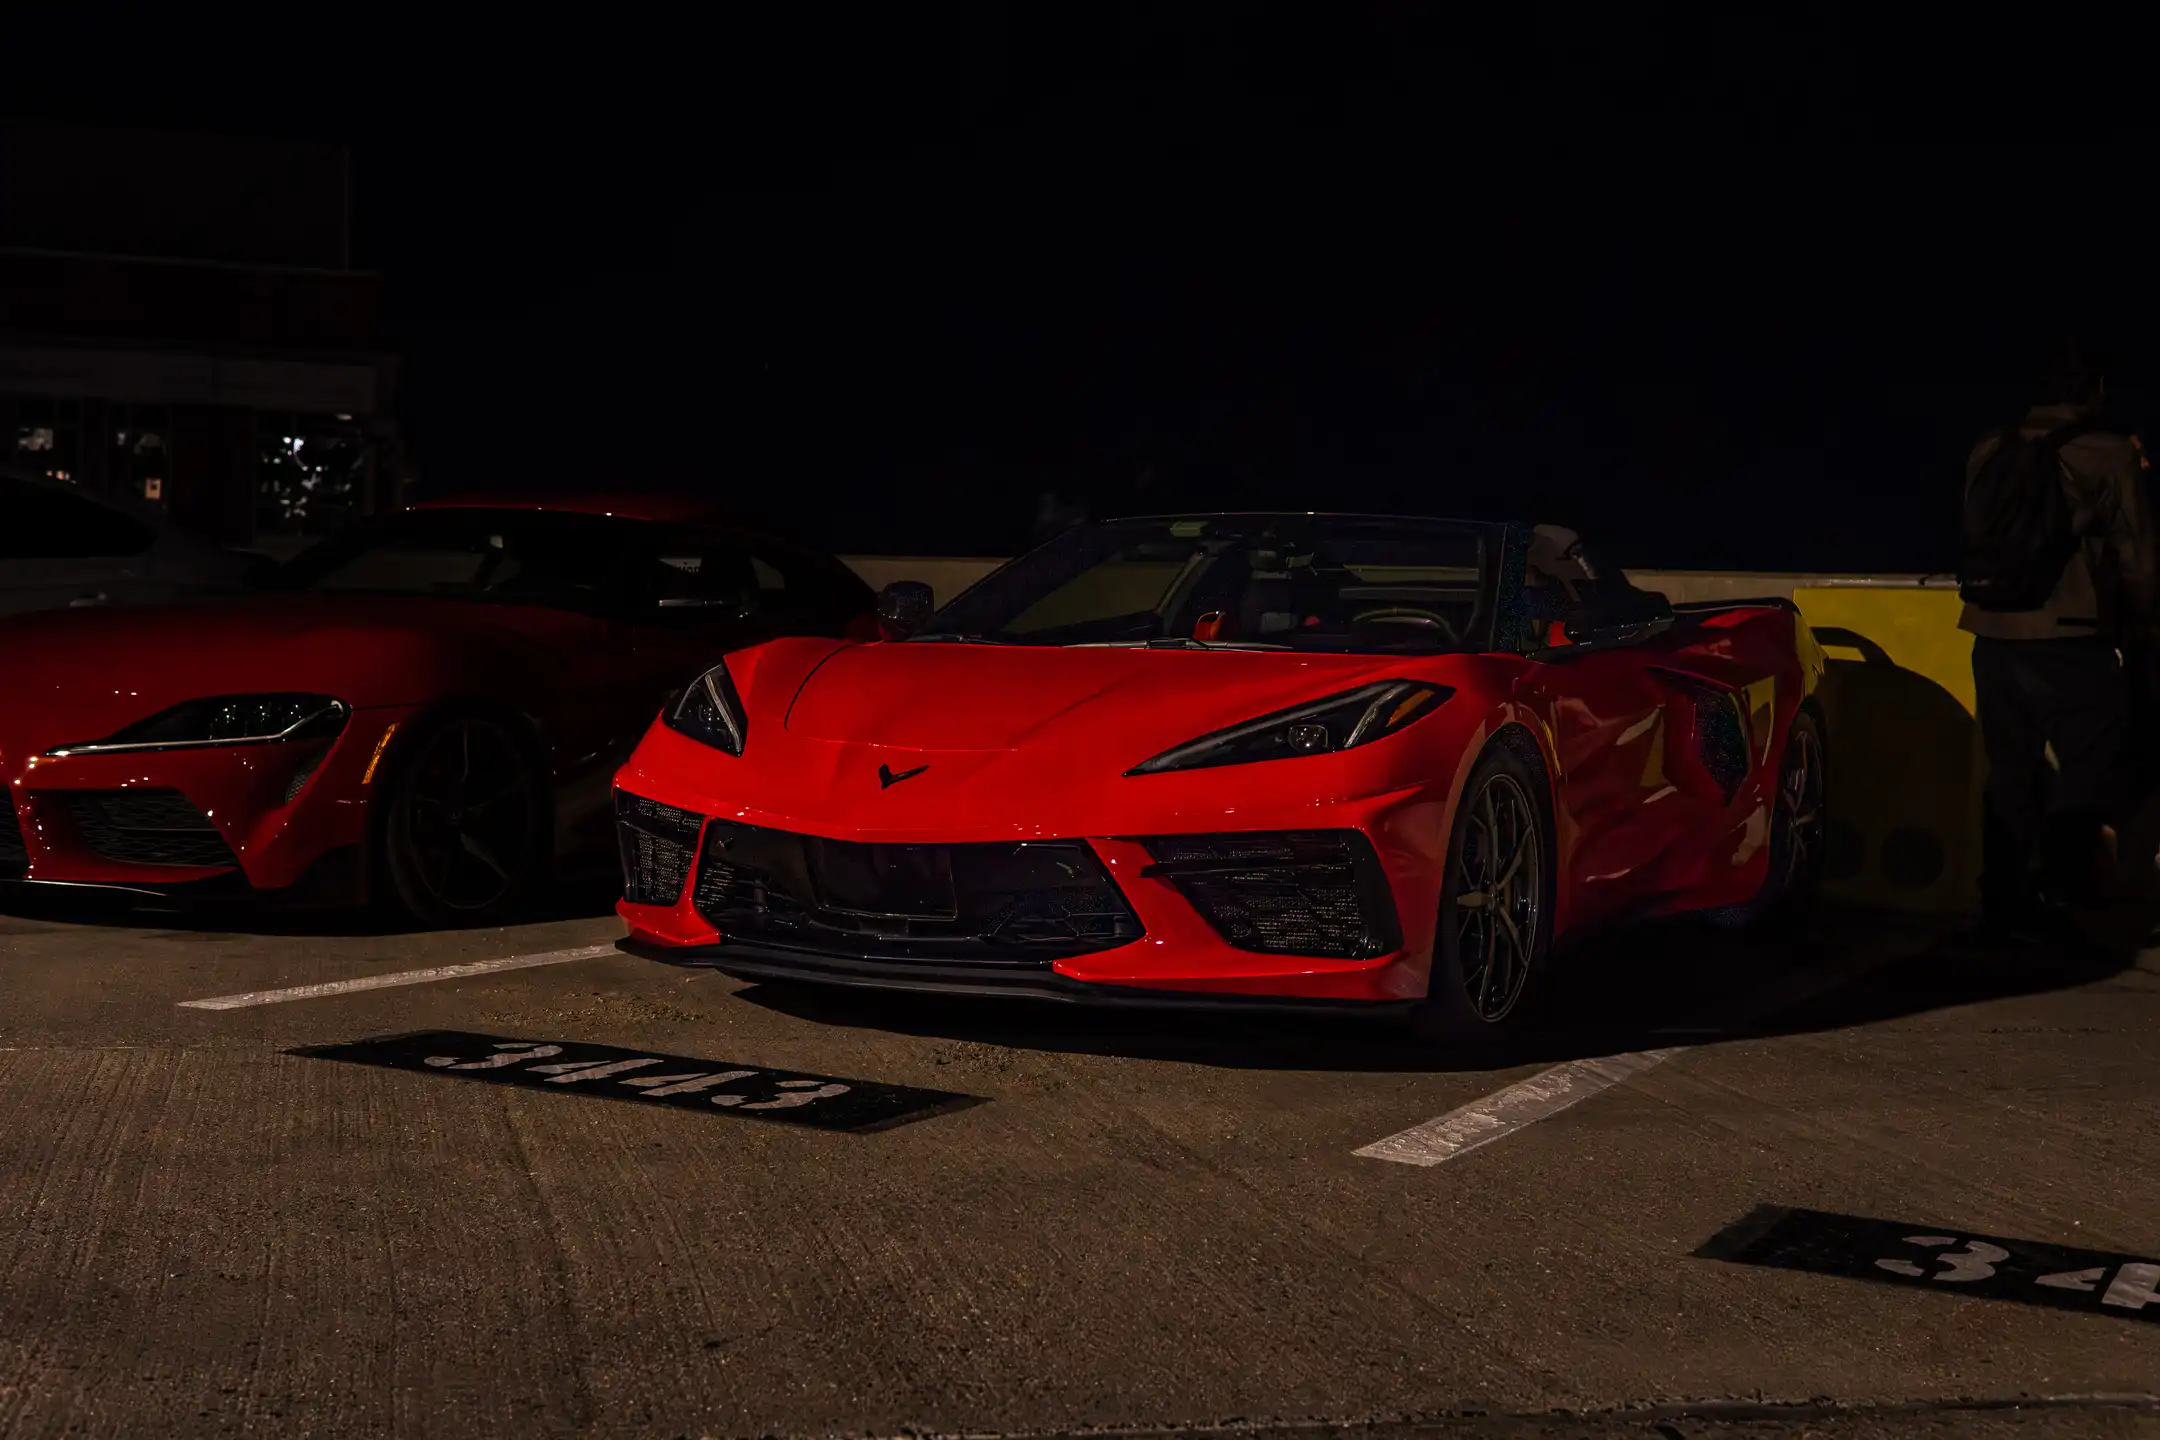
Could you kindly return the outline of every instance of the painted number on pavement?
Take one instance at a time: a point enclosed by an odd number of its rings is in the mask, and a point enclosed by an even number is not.
[[[1701,1258],[1927,1288],[1934,1291],[2147,1320],[2160,1320],[2160,1263],[2145,1257],[2080,1249],[1820,1211],[1765,1206],[1715,1236],[1695,1253]]]
[[[856,1131],[880,1129],[972,1104],[976,1097],[912,1087],[813,1075],[566,1041],[541,1041],[457,1032],[426,1032],[293,1050],[293,1054],[547,1090],[574,1089],[577,1093],[765,1119],[819,1129]]]

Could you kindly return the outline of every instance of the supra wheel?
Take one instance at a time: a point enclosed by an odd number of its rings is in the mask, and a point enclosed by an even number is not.
[[[1527,1028],[1545,972],[1552,931],[1553,858],[1548,790],[1538,765],[1505,741],[1489,746],[1472,771],[1456,815],[1443,879],[1427,997],[1412,1015],[1420,1038],[1492,1044],[1512,1038]]]
[[[539,879],[546,854],[546,827],[539,768],[528,746],[507,724],[483,715],[459,715],[435,721],[413,738],[390,783],[380,853],[393,897],[416,921],[435,926],[492,922],[511,913],[529,899]]]
[[[1771,929],[1797,924],[1805,919],[1818,903],[1825,871],[1827,775],[1826,752],[1821,723],[1805,708],[1794,717],[1782,758],[1772,813],[1767,874],[1757,897],[1747,904],[1713,912],[1712,919],[1729,928]]]

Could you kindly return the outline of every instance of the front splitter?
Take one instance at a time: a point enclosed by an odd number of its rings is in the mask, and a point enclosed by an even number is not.
[[[710,969],[748,981],[776,981],[970,997],[1044,1001],[1096,1007],[1379,1016],[1406,1013],[1413,1002],[1291,998],[1104,985],[1074,980],[1044,967],[996,967],[904,961],[865,961],[740,942],[698,947],[668,947],[626,938],[620,948],[640,957],[678,966]]]

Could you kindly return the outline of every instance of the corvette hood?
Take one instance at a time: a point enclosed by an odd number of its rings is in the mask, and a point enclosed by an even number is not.
[[[1225,726],[1405,670],[1400,657],[1301,655],[1282,652],[1019,647],[934,643],[898,643],[848,647],[835,652],[807,678],[786,712],[787,730],[805,738],[920,751],[993,751],[1084,737],[1089,746],[1172,745]]]
[[[593,622],[525,607],[475,605],[427,598],[294,595],[139,608],[55,610],[0,620],[0,737],[10,748],[95,738],[175,703],[211,695],[271,691],[327,693],[356,706],[407,704],[431,696],[448,680],[525,667],[541,670],[563,631]]]

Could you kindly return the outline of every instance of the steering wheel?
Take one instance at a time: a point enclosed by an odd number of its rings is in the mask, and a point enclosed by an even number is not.
[[[1432,611],[1405,607],[1391,607],[1359,613],[1353,620],[1354,625],[1380,624],[1399,625],[1411,625],[1440,631],[1447,645],[1460,644],[1460,635],[1446,618]]]

